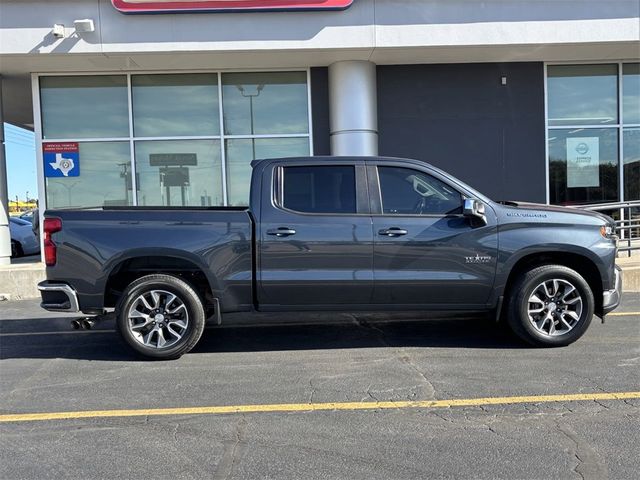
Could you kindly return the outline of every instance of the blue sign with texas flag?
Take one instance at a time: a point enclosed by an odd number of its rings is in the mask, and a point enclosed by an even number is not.
[[[80,175],[79,154],[79,146],[77,142],[57,142],[53,143],[43,143],[43,149],[44,171],[46,177],[77,177]]]

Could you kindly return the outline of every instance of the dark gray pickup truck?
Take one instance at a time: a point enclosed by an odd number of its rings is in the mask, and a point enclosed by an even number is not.
[[[189,351],[198,342],[208,317],[220,323],[227,312],[260,311],[380,311],[415,310],[492,312],[496,319],[504,319],[518,335],[535,346],[569,345],[585,332],[594,314],[604,316],[620,302],[621,273],[615,265],[616,245],[613,222],[609,217],[576,209],[511,202],[496,203],[438,169],[419,161],[389,158],[310,157],[254,161],[249,208],[104,208],[46,211],[43,229],[48,279],[40,284],[43,308],[53,311],[81,312],[95,316],[114,308],[120,333],[127,344],[147,358],[175,358]]]

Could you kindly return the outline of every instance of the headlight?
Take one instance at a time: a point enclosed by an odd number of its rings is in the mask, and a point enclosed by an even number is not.
[[[611,239],[615,240],[617,237],[615,233],[615,228],[610,225],[604,225],[600,227],[600,233],[604,238]]]

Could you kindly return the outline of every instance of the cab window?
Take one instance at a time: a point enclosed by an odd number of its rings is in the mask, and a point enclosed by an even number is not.
[[[356,194],[355,171],[354,166],[329,166],[295,166],[283,168],[283,178],[282,207],[302,213],[356,214]]]
[[[458,214],[462,213],[462,197],[460,193],[445,183],[432,176],[419,171],[407,168],[380,166],[378,170],[383,215],[439,215]]]

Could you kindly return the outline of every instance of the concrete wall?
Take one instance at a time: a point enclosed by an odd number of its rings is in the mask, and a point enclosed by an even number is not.
[[[543,67],[542,63],[513,63],[505,64],[488,63],[484,64],[467,64],[388,66],[378,66],[378,99],[379,151],[381,155],[408,157],[426,161],[451,173],[494,199],[509,199],[545,202],[545,143]],[[500,84],[504,75],[507,85]]]
[[[341,60],[367,60],[379,65],[400,64],[487,62],[621,60],[637,59],[640,36],[640,2],[636,0],[446,0],[356,0],[346,11],[196,14],[125,15],[117,11],[108,0],[0,0],[0,72],[3,76],[6,120],[19,125],[32,125],[29,72],[72,72],[156,70],[257,68],[326,66]],[[76,34],[73,27],[74,19],[93,18],[96,32]],[[54,22],[66,25],[66,38],[56,38],[51,34]]]
[[[630,42],[638,39],[640,8],[637,0],[484,0],[356,0],[350,8],[341,12],[198,14],[125,15],[116,11],[109,0],[1,0],[0,41],[2,53],[22,54],[31,53],[94,53],[188,51],[294,50],[367,49],[363,54],[369,56],[372,49],[437,46],[530,45],[569,43],[575,44],[595,42]],[[74,19],[91,18],[96,21],[96,32],[57,40],[49,35],[53,23],[62,23],[71,29]],[[387,63],[373,56],[365,59],[380,63]],[[316,57],[308,60],[323,62]]]

